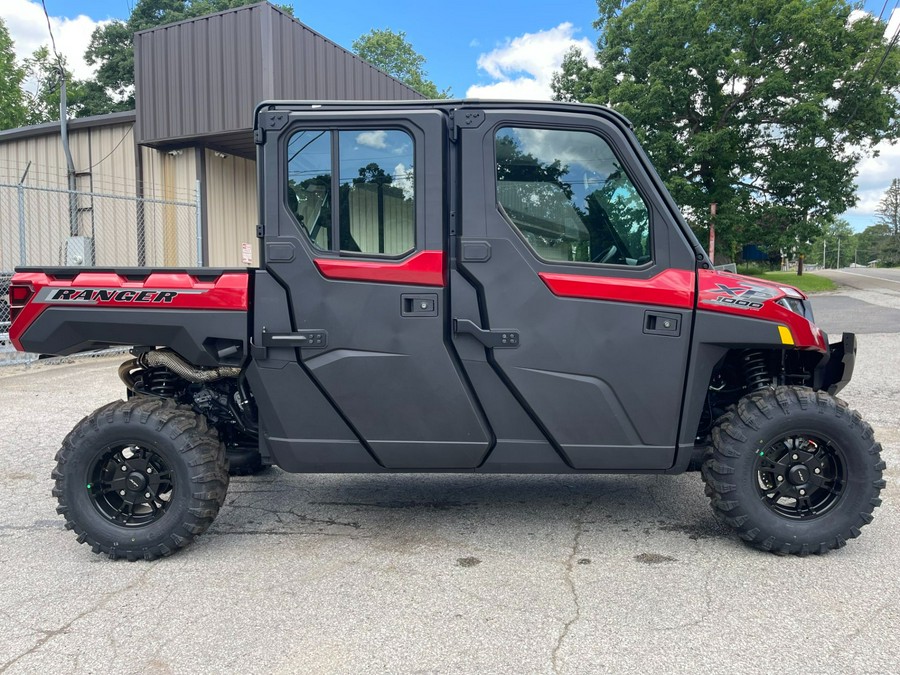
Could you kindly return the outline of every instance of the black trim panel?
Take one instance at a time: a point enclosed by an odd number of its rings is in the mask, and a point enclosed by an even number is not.
[[[91,308],[81,307],[47,307],[33,322],[21,337],[22,346],[27,351],[41,354],[66,355],[118,345],[129,346],[163,346],[171,348],[189,362],[197,366],[239,365],[247,355],[248,314],[241,311]],[[237,352],[221,360],[215,353],[226,345],[233,345],[239,348]]]

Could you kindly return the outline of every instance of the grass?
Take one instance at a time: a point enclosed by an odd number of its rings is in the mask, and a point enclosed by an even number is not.
[[[828,278],[810,273],[805,273],[800,277],[794,272],[768,272],[763,274],[755,276],[770,282],[779,283],[793,286],[807,293],[812,293],[830,291],[837,289],[836,284]]]

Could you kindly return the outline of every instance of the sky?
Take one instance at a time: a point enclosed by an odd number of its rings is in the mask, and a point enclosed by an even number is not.
[[[415,0],[393,0],[389,3],[376,3],[369,0],[343,0],[339,3],[275,0],[281,4],[293,4],[295,17],[344,47],[350,48],[352,41],[374,27],[403,31],[414,48],[426,58],[426,70],[439,89],[449,88],[455,97],[542,99],[550,97],[550,78],[570,46],[579,46],[591,59],[597,35],[591,24],[597,17],[595,0],[486,0],[470,6]],[[89,76],[93,70],[82,59],[94,27],[112,19],[126,19],[135,0],[45,0],[60,53],[64,53],[77,78]],[[882,144],[879,157],[868,157],[861,162],[857,179],[859,204],[844,216],[857,231],[875,222],[875,208],[893,178],[900,177],[900,145]],[[27,56],[42,44],[50,44],[40,0],[0,0],[0,16],[6,21],[20,57]],[[864,0],[865,11],[891,17],[889,34],[900,28],[900,9],[895,9],[898,0]]]

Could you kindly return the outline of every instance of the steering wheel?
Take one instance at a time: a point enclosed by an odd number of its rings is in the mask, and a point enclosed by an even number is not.
[[[616,254],[618,250],[616,245],[612,245],[610,248],[603,252],[592,258],[592,262],[603,264],[609,262]]]

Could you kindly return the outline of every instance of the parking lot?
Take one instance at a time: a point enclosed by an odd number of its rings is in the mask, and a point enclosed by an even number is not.
[[[835,336],[843,328],[860,334],[855,379],[842,395],[874,425],[888,465],[884,505],[859,539],[826,556],[780,558],[749,549],[713,519],[698,473],[674,476],[295,475],[272,469],[256,477],[233,479],[225,506],[210,531],[178,555],[151,563],[112,561],[94,555],[65,530],[50,494],[53,457],[63,436],[84,414],[124,393],[115,373],[119,358],[90,359],[71,364],[0,370],[0,672],[150,673],[193,672],[427,673],[766,672],[898,672],[900,523],[896,483],[900,454],[900,284],[881,279],[814,299],[819,324]]]

